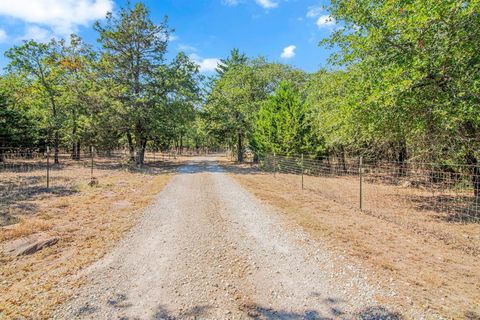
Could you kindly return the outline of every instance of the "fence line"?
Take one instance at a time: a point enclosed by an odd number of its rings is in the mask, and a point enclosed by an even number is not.
[[[28,204],[22,201],[43,193],[62,194],[67,194],[75,191],[80,184],[88,184],[95,185],[99,176],[103,177],[110,170],[120,169],[129,170],[133,164],[129,162],[130,155],[128,150],[105,151],[99,150],[83,150],[79,159],[73,159],[71,153],[65,153],[64,149],[59,155],[59,164],[54,164],[53,150],[27,149],[11,149],[3,150],[3,157],[0,163],[0,226],[11,222],[5,220],[12,213],[18,209],[21,211],[27,209]],[[177,154],[170,150],[166,152],[149,151],[145,155],[145,162],[148,170],[173,160],[177,158]],[[195,151],[187,151],[188,155],[194,155]]]
[[[410,162],[405,163],[393,162],[365,162],[361,157],[357,159],[348,159],[343,162],[334,162],[329,159],[317,159],[309,155],[289,156],[274,154],[267,154],[260,161],[259,168],[264,171],[270,172],[275,176],[282,174],[299,176],[298,181],[301,188],[315,188],[321,191],[322,195],[345,203],[352,207],[371,212],[386,210],[398,211],[406,209],[435,212],[450,221],[466,223],[480,223],[480,178],[474,166],[460,165],[444,165]],[[314,185],[309,185],[308,176],[318,178]]]

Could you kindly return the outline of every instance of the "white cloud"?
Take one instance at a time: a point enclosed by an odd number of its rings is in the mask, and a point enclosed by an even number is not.
[[[220,59],[216,58],[203,58],[198,55],[194,53],[190,55],[190,57],[193,61],[199,65],[199,68],[200,72],[214,72],[219,64],[221,63]]]
[[[0,29],[0,43],[1,43],[7,40],[8,37],[6,32],[4,31],[6,30]]]
[[[185,44],[180,44],[179,43],[178,48],[180,51],[189,52],[196,52],[198,51],[196,47]]]
[[[295,45],[291,45],[283,49],[283,51],[280,58],[289,59],[294,57],[296,53],[295,54],[296,47]]]
[[[315,18],[319,16],[322,12],[323,10],[321,6],[312,6],[314,7],[310,7],[306,15],[309,18]]]
[[[240,0],[222,0],[222,2],[224,5],[231,6],[235,6],[239,4],[240,2]]]
[[[262,6],[262,7],[267,9],[274,8],[278,7],[278,3],[274,1],[270,0],[255,0],[258,5]]]
[[[336,25],[336,21],[334,18],[327,14],[322,15],[323,9],[321,6],[312,6],[314,7],[309,7],[309,9],[307,12],[306,17],[311,18],[316,18],[316,24],[318,28],[330,27]]]
[[[255,0],[256,3],[260,6],[266,9],[270,9],[278,7],[278,1],[274,0]],[[221,0],[221,2],[223,5],[230,6],[236,6],[240,4],[246,2],[243,0]]]
[[[199,62],[200,70],[202,72],[211,72],[215,71],[217,67],[220,62],[220,59],[216,58],[206,58]]]
[[[24,34],[17,39],[20,40],[33,40],[39,42],[46,42],[53,38],[54,38],[54,36],[49,30],[33,25],[29,26],[28,26]]]
[[[320,28],[326,27],[330,26],[334,26],[336,24],[336,20],[329,15],[323,15],[318,18],[316,23],[319,29]]]
[[[98,19],[104,18],[106,13],[112,10],[113,6],[113,0],[20,0],[10,1],[0,0],[0,16],[4,16],[21,20],[30,25],[35,25],[49,28],[56,34],[66,36],[73,32],[77,31],[79,26],[86,26]]]

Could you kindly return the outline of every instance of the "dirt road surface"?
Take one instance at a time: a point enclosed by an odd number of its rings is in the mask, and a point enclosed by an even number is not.
[[[89,282],[71,300],[57,310],[54,318],[63,319],[267,319],[334,319],[338,318],[387,319],[399,319],[400,315],[378,304],[396,293],[386,288],[371,285],[374,276],[349,263],[341,255],[325,250],[320,242],[309,240],[306,234],[283,221],[283,216],[257,200],[226,174],[213,158],[199,158],[180,168],[178,173],[163,190],[141,220],[117,246],[112,252],[86,270],[83,275]]]

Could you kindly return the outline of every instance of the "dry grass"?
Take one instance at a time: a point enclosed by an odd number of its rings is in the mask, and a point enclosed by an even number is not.
[[[414,202],[404,200],[406,196],[425,196],[418,189],[366,184],[365,192],[370,192],[365,204],[369,210],[361,213],[356,207],[358,203],[358,188],[354,187],[355,182],[348,178],[327,178],[305,177],[306,190],[302,190],[300,176],[281,174],[276,176],[260,173],[247,167],[227,165],[230,169],[233,177],[259,198],[280,209],[291,222],[304,228],[312,237],[320,240],[334,250],[346,255],[373,273],[382,286],[395,290],[399,294],[390,300],[381,303],[403,309],[406,316],[413,305],[429,313],[457,319],[480,317],[480,234],[480,224],[465,224],[451,223],[445,217],[448,213],[422,209]]]
[[[98,186],[88,187],[90,169],[80,166],[69,166],[67,172],[58,171],[58,181],[62,180],[62,192],[48,192],[40,191],[28,197],[12,198],[10,204],[20,221],[19,223],[0,229],[0,247],[9,241],[39,232],[60,238],[58,244],[29,256],[11,257],[0,254],[0,318],[17,318],[40,319],[48,318],[57,305],[65,301],[81,283],[80,279],[73,275],[104,255],[138,219],[142,215],[143,209],[151,203],[155,196],[164,186],[171,176],[165,164],[140,170],[129,170],[123,167],[108,166],[106,162],[104,167],[94,173],[99,182]]]

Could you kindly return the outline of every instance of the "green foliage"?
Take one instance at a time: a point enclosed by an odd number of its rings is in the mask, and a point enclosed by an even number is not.
[[[38,143],[37,139],[41,136],[34,125],[32,119],[28,118],[27,114],[20,111],[12,107],[7,95],[3,90],[0,90],[0,156],[6,148],[25,147],[34,147]]]
[[[371,145],[378,149],[394,148],[400,153],[407,145],[412,155],[430,160],[461,156],[478,149],[479,109],[480,62],[478,54],[480,47],[479,19],[480,1],[428,1],[424,0],[404,1],[366,1],[334,0],[329,9],[334,18],[345,24],[323,43],[340,49],[332,58],[332,62],[343,65],[356,67],[354,73],[362,74],[352,95],[363,94],[357,103],[358,113],[368,113],[358,130],[361,135],[368,137]]]
[[[299,154],[305,151],[305,146],[307,145],[308,129],[305,115],[304,104],[298,90],[295,90],[291,83],[287,82],[282,82],[276,90],[273,95],[269,96],[261,106],[258,112],[254,137],[256,141],[256,145],[260,153],[271,152],[288,155],[295,154]]]
[[[402,1],[332,0],[328,10],[339,26],[322,44],[335,50],[330,60],[334,68],[308,74],[283,64],[271,63],[262,58],[249,58],[236,48],[218,65],[216,75],[204,84],[197,65],[182,53],[169,62],[165,56],[171,31],[166,18],[158,24],[153,22],[144,3],[128,4],[116,14],[108,14],[105,24],[95,24],[101,46],[98,52],[74,35],[69,41],[50,41],[46,43],[27,41],[5,52],[10,63],[0,80],[0,113],[2,146],[61,146],[76,150],[93,145],[105,149],[128,147],[134,160],[141,165],[146,147],[160,149],[190,147],[198,148],[221,147],[235,150],[240,161],[246,148],[258,153],[273,152],[286,154],[307,153],[319,157],[363,156],[402,162],[411,159],[433,162],[460,162],[475,164],[479,162],[480,136],[480,1],[434,1],[420,0]]]
[[[261,58],[245,61],[241,59],[242,63],[238,63],[239,59],[235,58],[238,53],[234,50],[231,57],[223,61],[237,61],[234,63],[230,63],[224,72],[220,72],[217,77],[210,84],[210,90],[204,110],[207,121],[207,132],[215,137],[219,141],[223,142],[231,149],[236,150],[238,160],[242,161],[246,143],[252,148],[256,150],[256,143],[254,135],[257,114],[265,100],[271,95],[282,81],[290,80],[293,86],[299,88],[306,78],[304,73],[284,65],[268,63]]]
[[[8,103],[2,103],[2,145],[17,146],[17,141],[24,141],[23,145],[27,145],[27,132],[21,132],[17,125],[21,119],[28,120],[34,134],[32,143],[45,148],[45,144],[53,145],[57,154],[60,146],[72,149],[72,157],[78,159],[79,151],[93,145],[99,148],[109,150],[127,145],[138,164],[142,164],[147,143],[156,148],[181,147],[183,138],[194,124],[200,101],[200,85],[202,78],[199,74],[199,67],[181,52],[171,63],[164,60],[170,33],[166,18],[159,24],[153,23],[145,5],[138,3],[132,6],[128,3],[118,14],[108,13],[104,24],[99,23],[95,25],[102,47],[98,53],[73,34],[69,41],[64,40],[41,43],[30,40],[12,48],[5,53],[9,61],[6,76],[1,79],[2,87],[8,96]]]

